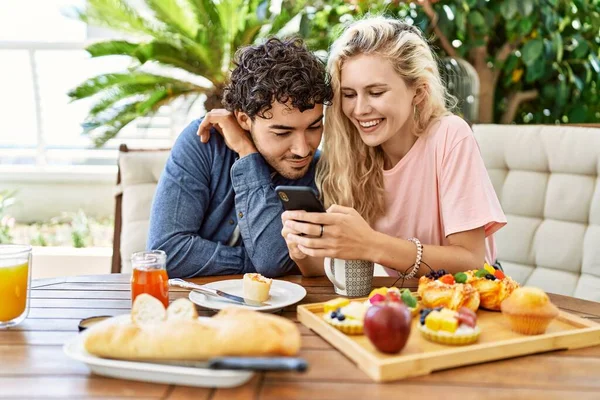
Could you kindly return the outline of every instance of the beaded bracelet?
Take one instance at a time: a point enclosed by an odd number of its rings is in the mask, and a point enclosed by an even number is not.
[[[423,248],[421,242],[415,237],[408,239],[408,241],[412,242],[416,245],[417,251],[416,259],[412,269],[411,272],[405,275],[401,273],[399,273],[399,277],[405,279],[410,279],[414,278],[418,271],[421,263],[422,258]]]

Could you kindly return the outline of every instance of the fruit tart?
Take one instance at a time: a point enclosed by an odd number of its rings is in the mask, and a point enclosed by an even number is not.
[[[438,307],[433,309],[423,309],[421,312],[420,322],[418,326],[421,333],[425,338],[433,342],[450,345],[461,345],[470,344],[476,342],[480,335],[481,331],[477,324],[477,318],[475,312],[466,307],[462,307],[457,311],[442,307]]]
[[[363,334],[363,330],[364,318],[367,308],[364,302],[360,301],[354,301],[350,302],[346,299],[340,299],[335,299],[325,303],[324,311],[332,309],[330,307],[336,303],[341,306],[332,311],[326,312],[323,314],[323,318],[326,322],[342,332],[351,335],[359,335]]]
[[[396,287],[380,287],[382,288],[373,289],[365,302],[368,307],[386,301],[399,303],[403,303],[408,309],[413,317],[418,314],[419,306],[417,298],[413,296],[409,289],[400,289]]]
[[[478,292],[469,283],[457,283],[453,275],[447,273],[444,269],[436,271],[432,271],[420,278],[417,292],[421,299],[422,306],[429,308],[443,307],[455,310],[465,307],[473,311],[478,309],[480,302],[480,297]]]
[[[480,298],[480,307],[484,308],[488,310],[499,311],[501,303],[511,295],[515,289],[519,288],[519,284],[504,274],[501,270],[486,263],[482,269],[458,273],[454,276],[456,280],[463,280],[471,285],[478,291]]]

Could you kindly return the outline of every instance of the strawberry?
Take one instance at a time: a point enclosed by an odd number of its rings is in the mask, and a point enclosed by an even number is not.
[[[449,274],[447,274],[438,279],[441,282],[447,284],[453,284],[455,283],[455,279],[453,275]]]
[[[495,270],[494,275],[497,279],[501,280],[505,278],[505,274],[500,270]]]
[[[459,313],[458,316],[458,318],[459,324],[463,324],[470,327],[474,328],[476,325],[476,320],[467,314],[463,314]]]
[[[458,311],[459,314],[462,314],[467,315],[474,319],[478,318],[477,317],[475,312],[470,309],[466,307],[461,307]]]
[[[374,295],[369,299],[369,300],[372,305],[376,304],[380,302],[385,301],[386,297],[378,293]]]
[[[387,299],[392,302],[398,303],[402,303],[401,297],[400,294],[394,291],[388,291],[387,295]]]

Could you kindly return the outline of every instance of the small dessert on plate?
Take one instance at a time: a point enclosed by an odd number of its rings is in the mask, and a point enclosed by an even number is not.
[[[480,298],[480,307],[488,310],[499,311],[501,303],[512,294],[514,290],[518,288],[519,284],[510,277],[504,274],[501,270],[486,263],[482,269],[464,272],[453,275],[457,281],[464,280],[471,285],[478,291]]]
[[[347,299],[335,299],[327,303],[333,304],[336,301],[343,305],[332,311],[324,313],[323,318],[326,322],[342,332],[351,335],[359,335],[363,334],[363,329],[364,319],[367,307],[363,301],[355,301],[346,303]],[[325,307],[326,310],[331,308]]]
[[[272,279],[267,278],[258,273],[246,273],[243,277],[243,297],[252,300],[263,302],[269,299],[270,296],[269,293],[272,283]]]
[[[404,304],[408,309],[413,317],[418,314],[419,306],[417,299],[410,291],[409,289],[400,289],[396,287],[380,287],[382,288],[373,289],[369,295],[368,299],[366,301],[367,306],[371,306],[386,301],[400,303]]]
[[[508,321],[513,331],[528,335],[532,335],[543,334],[552,320],[558,316],[558,308],[550,302],[549,298],[543,290],[533,287],[523,287],[515,290],[507,299],[502,302],[501,307],[502,313]]]
[[[437,271],[433,271],[425,275],[420,278],[417,292],[420,296],[422,305],[427,308],[444,307],[453,310],[457,310],[463,307],[466,307],[475,312],[479,308],[480,300],[480,295],[474,287],[467,283],[458,283],[453,275],[447,273],[442,269]]]
[[[447,308],[440,307],[432,309],[422,309],[421,314],[419,328],[422,335],[427,339],[433,342],[451,345],[461,345],[470,344],[476,342],[480,335],[481,331],[477,324],[477,318],[475,312],[466,307],[462,307],[457,311]]]

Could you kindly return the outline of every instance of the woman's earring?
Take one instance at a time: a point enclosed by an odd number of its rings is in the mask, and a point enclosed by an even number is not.
[[[413,105],[413,109],[414,119],[417,120],[418,120],[418,113],[416,104]]]

